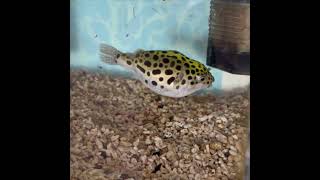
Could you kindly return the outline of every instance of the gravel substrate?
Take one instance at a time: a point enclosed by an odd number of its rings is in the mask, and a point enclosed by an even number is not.
[[[110,179],[194,179],[198,180],[203,179],[243,179],[243,162],[247,137],[249,106],[249,98],[246,93],[236,94],[226,97],[214,97],[213,95],[191,96],[178,99],[160,96],[152,92],[136,80],[110,77],[104,74],[93,73],[72,70],[70,75],[71,79],[70,90],[71,96],[70,123],[71,179],[87,180]]]

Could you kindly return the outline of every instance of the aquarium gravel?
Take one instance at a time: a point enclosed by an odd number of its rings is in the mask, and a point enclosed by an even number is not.
[[[157,95],[136,80],[114,77],[102,73],[71,70],[70,76],[70,96],[71,100],[70,111],[70,178],[74,180],[123,179],[131,180],[144,179],[220,179],[224,180],[231,179],[241,179],[243,175],[243,163],[247,138],[249,106],[249,98],[247,93],[237,93],[227,96],[218,97],[210,94],[199,96],[190,96],[178,99]]]

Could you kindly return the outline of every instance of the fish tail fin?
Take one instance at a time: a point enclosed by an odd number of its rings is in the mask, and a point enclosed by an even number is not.
[[[111,64],[117,64],[117,58],[123,53],[121,52],[115,48],[109,45],[102,43],[100,45],[100,60],[104,62],[104,63]]]

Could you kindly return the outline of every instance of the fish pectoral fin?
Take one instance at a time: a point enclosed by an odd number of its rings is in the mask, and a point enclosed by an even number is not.
[[[202,80],[200,79],[204,77],[202,76],[198,76],[197,74],[196,79],[196,81],[199,82]]]
[[[176,77],[174,81],[174,84],[176,84],[180,83],[183,79],[185,75],[184,72],[185,72],[185,68],[184,65],[179,73]]]
[[[175,84],[175,85],[180,83],[183,79],[184,75],[184,73],[180,72],[176,77],[173,83]]]
[[[196,82],[200,83],[202,78],[206,78],[205,77],[201,75],[197,75],[196,78]]]

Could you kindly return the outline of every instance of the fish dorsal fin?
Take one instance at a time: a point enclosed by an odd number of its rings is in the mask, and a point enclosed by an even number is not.
[[[140,53],[146,50],[141,49],[138,49],[133,53],[135,54]]]
[[[144,51],[143,49],[137,49],[137,50],[132,53],[132,52],[125,53],[128,57],[133,58],[137,55],[135,54],[138,54]]]

